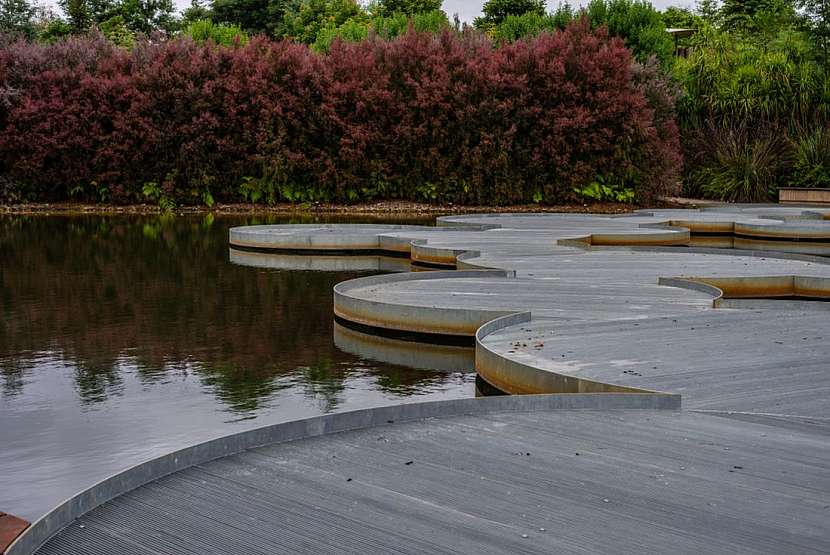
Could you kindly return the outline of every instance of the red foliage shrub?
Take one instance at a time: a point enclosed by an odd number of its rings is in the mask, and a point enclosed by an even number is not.
[[[124,202],[141,200],[146,185],[179,202],[192,203],[211,199],[366,200],[377,197],[474,203],[558,202],[599,175],[633,184],[642,198],[672,191],[680,164],[677,130],[667,84],[635,64],[621,41],[578,21],[562,31],[496,48],[480,33],[407,34],[389,42],[377,38],[357,43],[336,42],[327,56],[316,55],[303,45],[257,39],[242,47],[226,48],[180,40],[141,44],[131,51],[119,50],[100,38],[76,39],[50,46],[13,43],[0,46],[0,171],[39,199],[59,200],[74,195]]]

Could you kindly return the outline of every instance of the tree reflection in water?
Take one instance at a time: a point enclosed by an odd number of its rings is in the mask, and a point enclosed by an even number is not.
[[[15,396],[26,389],[28,377],[50,360],[71,369],[78,396],[86,406],[124,394],[123,375],[131,371],[144,384],[163,384],[172,379],[193,376],[227,408],[243,417],[254,415],[283,389],[298,386],[327,412],[337,407],[352,378],[369,378],[374,388],[396,395],[412,395],[451,379],[443,372],[417,370],[363,361],[336,348],[332,342],[332,286],[359,273],[263,270],[228,263],[227,228],[247,223],[266,223],[264,219],[215,217],[211,216],[0,216],[0,388],[3,396]]]

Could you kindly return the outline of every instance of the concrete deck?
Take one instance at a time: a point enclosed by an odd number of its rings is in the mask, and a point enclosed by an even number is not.
[[[338,234],[329,226],[321,236],[319,227],[278,226],[267,231],[281,237],[281,249],[331,241],[330,235],[347,238],[356,233],[355,246],[375,250],[409,251],[411,262],[463,271],[367,277],[336,285],[334,313],[342,324],[356,324],[364,334],[376,331],[473,338],[487,322],[516,313],[531,313],[527,321],[479,339],[476,370],[492,384],[509,393],[542,393],[608,390],[686,391],[685,380],[707,380],[716,389],[734,384],[718,364],[731,351],[745,373],[754,373],[757,384],[775,382],[765,394],[767,402],[783,408],[791,391],[809,388],[813,395],[824,396],[830,386],[830,372],[794,372],[795,377],[775,380],[771,374],[781,371],[782,340],[792,343],[785,321],[796,330],[821,328],[830,315],[816,299],[830,299],[830,259],[811,255],[830,252],[830,212],[814,208],[747,205],[695,210],[645,211],[621,217],[581,215],[497,214],[440,218],[441,228],[362,226]],[[629,345],[647,345],[656,354],[658,344],[672,346],[659,367],[659,381],[642,350],[617,358]],[[800,352],[815,352],[820,360],[828,354],[819,333],[798,341]],[[682,248],[701,238],[727,241],[743,249]],[[380,359],[401,361],[400,351],[363,349]],[[797,355],[786,368],[799,368],[815,358]],[[595,331],[608,328],[604,343],[597,349]],[[245,241],[255,241],[262,228],[251,228]],[[567,349],[555,338],[559,333],[568,338]],[[795,311],[783,319],[779,313],[783,310]],[[724,309],[741,309],[731,317]],[[566,332],[579,328],[579,337]],[[674,332],[688,325],[688,333]]]
[[[277,261],[264,254],[236,257],[236,263],[275,267],[343,268],[345,252],[365,256],[369,268],[382,269],[377,254],[407,255],[412,263],[460,270],[372,276],[337,284],[334,294],[338,345],[398,363],[421,352],[424,364],[452,369],[469,363],[470,352],[449,343],[458,338],[476,345],[473,360],[479,375],[506,392],[555,394],[454,401],[421,409],[412,405],[291,423],[288,431],[229,437],[141,466],[79,495],[31,527],[12,548],[11,555],[30,554],[47,538],[39,553],[426,553],[644,553],[805,553],[830,551],[830,351],[825,335],[830,316],[830,260],[811,255],[830,253],[830,212],[805,207],[729,206],[696,211],[645,212],[625,217],[566,215],[490,215],[441,218],[443,228],[364,226],[268,226],[231,231],[231,246],[277,251]],[[744,251],[688,248],[701,234],[741,245]],[[406,349],[412,334],[434,344]]]
[[[814,553],[830,551],[830,434],[830,426],[782,428],[773,421],[750,422],[690,412],[612,411],[555,411],[530,413],[507,413],[426,420],[265,447],[197,466],[159,480],[104,505],[73,523],[38,551],[45,555],[100,553],[147,554],[170,553],[634,553]]]

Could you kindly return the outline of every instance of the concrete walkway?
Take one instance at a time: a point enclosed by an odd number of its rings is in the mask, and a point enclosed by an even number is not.
[[[411,335],[433,345],[421,350],[424,365],[453,368],[471,356],[454,342],[473,344],[475,369],[490,383],[513,393],[557,393],[455,401],[425,409],[403,406],[290,424],[286,432],[232,436],[148,463],[81,494],[33,526],[12,549],[12,554],[44,553],[645,553],[803,553],[830,552],[830,351],[825,333],[830,322],[830,260],[813,255],[830,253],[830,212],[806,207],[730,206],[694,211],[645,212],[625,217],[566,215],[490,215],[442,217],[439,228],[366,226],[263,226],[231,230],[234,262],[259,266],[337,268],[352,263],[342,256],[360,254],[366,268],[392,268],[376,256],[387,255],[447,271],[370,276],[338,284],[334,291],[339,345],[362,344],[374,357],[399,361]],[[700,249],[689,246],[700,238],[737,245],[743,250]]]
[[[771,421],[750,422],[692,412],[640,411],[555,411],[530,413],[505,413],[418,421],[256,449],[179,472],[122,496],[76,521],[38,552],[45,555],[190,553],[194,554],[351,553],[816,553],[830,551],[830,425],[788,428]]]

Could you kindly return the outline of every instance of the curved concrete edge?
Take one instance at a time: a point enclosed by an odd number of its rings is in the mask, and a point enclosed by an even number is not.
[[[717,308],[748,308],[762,305],[767,308],[803,308],[817,303],[797,299],[830,300],[830,278],[794,275],[775,276],[729,277],[691,277],[659,278],[658,284],[696,290],[712,294],[714,298],[713,306]],[[759,302],[754,303],[738,302],[752,299]]]
[[[693,290],[709,294],[713,297],[713,307],[717,308],[723,297],[723,291],[717,287],[709,284],[703,281],[692,278],[670,277],[658,277],[658,285],[681,288],[686,289]]]
[[[647,245],[609,246],[592,246],[583,242],[567,240],[562,240],[557,244],[573,246],[587,252],[618,251],[650,252],[659,253],[680,253],[728,256],[742,256],[760,258],[801,261],[825,265],[830,265],[830,257],[813,254],[778,251],[770,251],[741,248],[723,248],[704,246],[687,246],[680,250],[674,246]]]
[[[384,230],[379,226],[372,224],[353,224],[351,229],[355,231],[370,230],[377,230],[377,233],[349,233],[345,228],[340,232],[334,234],[335,224],[310,225],[310,229],[316,229],[318,233],[296,233],[301,227],[290,224],[284,225],[276,224],[233,227],[229,229],[229,243],[233,246],[273,249],[302,250],[379,250],[379,244],[378,237],[381,233],[411,228],[416,230],[421,226],[390,226]],[[332,230],[327,233],[321,230]]]
[[[471,251],[464,249],[459,249],[450,247],[432,246],[425,243],[417,244],[413,243],[411,246],[410,257],[412,262],[416,263],[453,268],[457,268],[457,257],[463,254],[480,255],[479,251]]]
[[[410,231],[421,232],[482,231],[500,226],[479,225],[470,223],[446,225],[440,227],[413,225],[379,224],[273,224],[233,227],[229,229],[229,245],[244,248],[291,251],[355,251],[372,251],[380,253],[387,251],[394,253],[409,253],[412,238],[397,233]],[[415,239],[416,242],[422,243],[427,241]]]
[[[134,489],[181,470],[264,445],[294,441],[342,432],[364,429],[387,424],[425,419],[504,412],[525,412],[561,410],[676,410],[680,408],[680,396],[659,394],[640,395],[583,394],[579,395],[545,395],[501,396],[403,404],[331,414],[262,427],[226,436],[188,447],[134,466],[101,481],[70,498],[35,522],[10,545],[5,555],[31,555],[50,538],[78,518],[99,506]]]
[[[495,319],[481,326],[476,334],[475,353],[476,372],[487,382],[498,389],[512,395],[541,394],[620,394],[634,397],[656,395],[671,397],[680,405],[680,396],[671,394],[589,380],[555,372],[516,361],[489,348],[483,341],[487,336],[502,329],[530,322],[532,318],[531,312],[520,312]]]
[[[436,227],[449,229],[454,228],[458,230],[478,230],[483,231],[502,228],[502,224],[483,224],[455,219],[474,216],[470,214],[465,215],[448,215],[436,217]],[[498,214],[490,214],[491,216]]]
[[[830,256],[830,241],[826,240],[817,241],[803,238],[774,240],[758,238],[748,238],[744,236],[734,236],[732,239],[732,246],[739,249],[754,250],[765,253],[776,252],[787,252],[805,255],[822,256],[826,257]]]
[[[328,224],[317,226],[309,223],[304,231],[300,224],[249,226],[234,227],[229,230],[229,247],[256,249],[260,251],[276,251],[288,254],[292,251],[299,253],[319,252],[320,254],[345,252],[358,253],[369,253],[379,256],[386,255],[408,255],[413,263],[450,268],[457,268],[457,257],[462,254],[479,255],[478,251],[430,245],[428,239],[419,238],[415,239],[395,233],[411,229],[415,231],[479,231],[500,228],[500,225],[456,224],[451,222],[439,228],[422,226],[399,226],[391,225],[386,228],[378,224]],[[358,232],[349,232],[350,227]]]
[[[460,271],[463,270],[501,270],[510,272],[515,276],[515,270],[490,266],[486,266],[482,264],[478,264],[468,261],[477,258],[481,256],[480,251],[468,250],[456,256],[456,269]]]
[[[690,230],[682,228],[673,228],[658,224],[649,224],[648,229],[655,229],[655,231],[647,233],[637,233],[615,232],[601,233],[558,239],[555,244],[562,246],[573,246],[582,248],[599,247],[623,247],[646,246],[683,246],[688,244],[691,238]]]
[[[442,271],[362,277],[339,283],[334,287],[334,312],[336,316],[350,322],[373,327],[406,332],[437,334],[473,337],[481,324],[511,312],[482,309],[463,309],[410,305],[383,302],[351,295],[355,289],[407,281],[474,278],[515,278],[515,272],[500,270],[470,270],[466,271]]]
[[[753,237],[770,238],[781,238],[802,239],[806,240],[813,239],[830,239],[830,227],[824,224],[818,225],[807,223],[802,224],[790,221],[780,224],[768,224],[746,223],[737,222],[734,229],[734,233],[738,235]]]
[[[640,228],[657,228],[668,229],[673,228],[689,230],[692,233],[705,233],[732,234],[734,231],[735,222],[731,220],[713,221],[707,221],[703,220],[699,221],[680,219],[671,219],[664,222],[653,224],[641,224]]]
[[[690,246],[685,248],[681,251],[673,247],[635,247],[627,247],[633,251],[653,252],[676,253],[681,252],[686,253],[731,256],[740,256],[760,258],[801,261],[825,265],[830,264],[830,258],[823,256],[811,254],[777,251],[768,251],[752,249],[732,248],[727,249],[723,248],[695,246]],[[612,249],[615,247],[596,247],[595,250]]]

